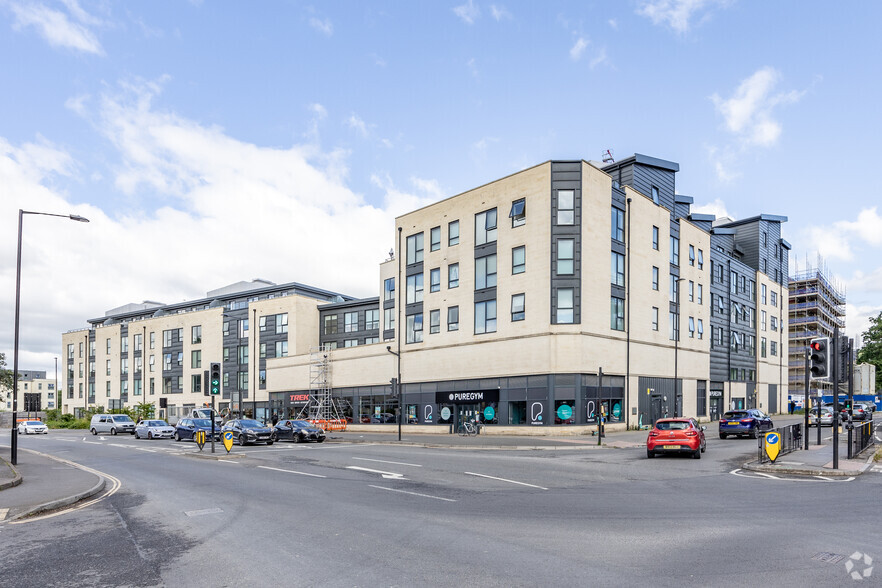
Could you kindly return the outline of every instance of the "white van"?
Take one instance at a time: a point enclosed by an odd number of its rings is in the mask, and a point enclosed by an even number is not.
[[[94,436],[100,433],[109,433],[112,435],[119,433],[128,433],[134,436],[135,430],[135,423],[128,415],[122,414],[96,414],[91,418],[90,431]]]
[[[223,424],[223,420],[215,409],[215,411],[209,408],[193,408],[188,416],[191,418],[210,419],[213,413],[216,426],[218,431]]]

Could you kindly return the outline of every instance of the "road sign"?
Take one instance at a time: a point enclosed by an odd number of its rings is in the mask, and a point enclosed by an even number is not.
[[[232,431],[223,431],[223,444],[228,454],[231,450],[233,445],[234,435]]]
[[[201,430],[194,433],[194,440],[198,447],[200,451],[202,451],[206,441],[206,432]]]
[[[765,434],[764,442],[766,454],[773,463],[775,462],[780,452],[781,439],[779,434],[776,432],[769,432]]]

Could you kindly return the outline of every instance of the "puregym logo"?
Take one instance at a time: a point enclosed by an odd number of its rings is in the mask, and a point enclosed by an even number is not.
[[[872,563],[873,561],[871,556],[867,554],[855,551],[845,563],[845,568],[853,580],[859,581],[869,579],[872,575],[873,570]]]

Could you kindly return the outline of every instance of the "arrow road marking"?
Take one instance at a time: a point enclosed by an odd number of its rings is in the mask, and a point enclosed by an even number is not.
[[[477,476],[511,483],[526,486],[544,490],[548,490],[548,488],[522,482],[496,477],[478,473],[468,472],[463,472],[467,475]]]
[[[447,498],[412,492],[399,489],[384,487],[373,485],[368,485],[373,488],[387,490],[416,496],[428,498],[445,501],[452,502],[456,502],[456,500]]]
[[[381,474],[383,478],[389,479],[404,480],[406,479],[403,474],[388,472],[377,470],[359,467],[360,466],[347,466],[347,469],[359,470],[368,472]]]
[[[419,464],[414,464],[401,462],[389,461],[367,458],[354,457],[351,459],[357,460],[368,461],[398,465],[408,466],[415,467],[423,467]]]

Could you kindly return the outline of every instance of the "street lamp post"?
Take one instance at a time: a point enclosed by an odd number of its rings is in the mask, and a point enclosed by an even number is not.
[[[18,221],[17,257],[14,327],[13,385],[12,390],[13,395],[12,410],[11,449],[11,461],[12,465],[17,465],[17,395],[19,348],[20,300],[21,261],[23,216],[28,214],[61,217],[81,222],[90,222],[85,218],[75,214],[64,215],[31,211],[25,211],[20,208]]]
[[[399,352],[392,351],[391,346],[386,346],[387,351],[397,357],[397,377],[395,380],[395,385],[393,388],[393,393],[396,393],[398,405],[398,440],[401,441],[403,410],[403,394],[402,392],[403,388],[401,384],[401,364],[400,349]]]
[[[674,362],[674,390],[673,394],[674,398],[674,417],[679,416],[678,411],[678,344],[680,336],[680,283],[686,279],[679,277],[674,280],[675,290],[675,302],[676,310],[674,328],[675,353]]]

